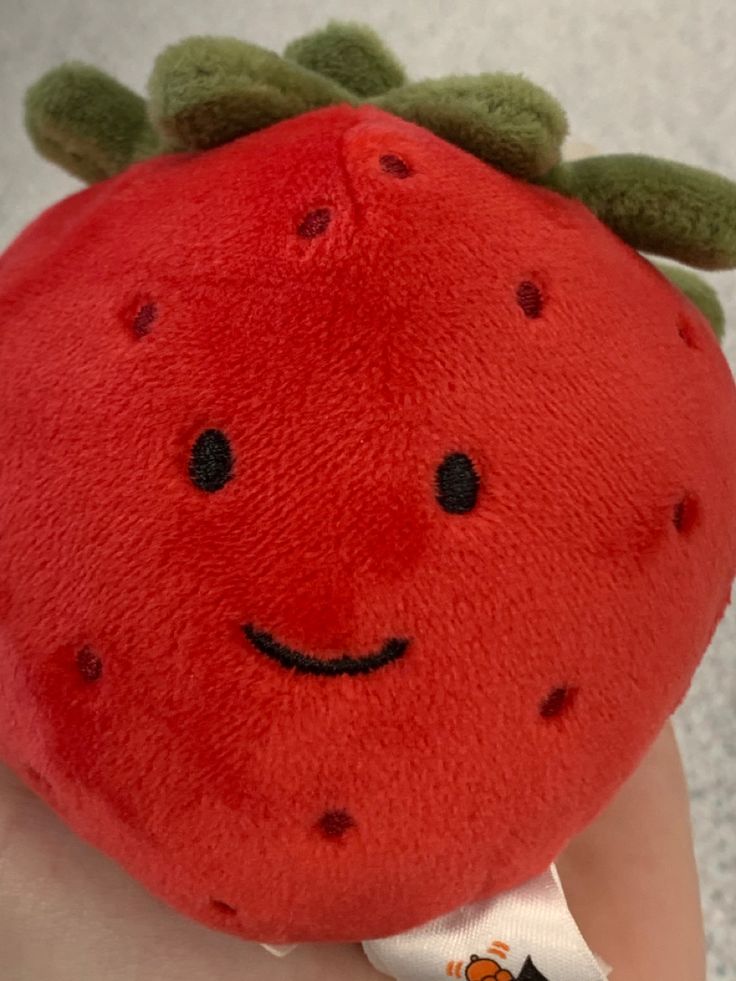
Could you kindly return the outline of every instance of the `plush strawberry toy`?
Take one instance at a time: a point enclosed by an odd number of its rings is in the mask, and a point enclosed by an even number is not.
[[[736,185],[699,170],[637,155],[559,162],[566,121],[555,101],[523,78],[495,74],[409,84],[392,56],[366,30],[334,24],[277,55],[235,40],[199,37],[167,50],[156,63],[147,103],[94,69],[72,64],[51,73],[28,93],[28,127],[40,151],[92,185],[43,213],[0,259],[0,754],[75,829],[179,910],[213,927],[258,941],[359,940],[400,932],[535,877],[606,804],[678,705],[728,603],[736,562],[736,387],[717,341],[722,314],[711,288],[680,267],[658,269],[641,251],[712,270],[736,266]]]

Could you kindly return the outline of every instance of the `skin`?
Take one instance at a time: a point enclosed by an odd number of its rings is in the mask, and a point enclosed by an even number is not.
[[[135,981],[154,977],[159,981],[344,981],[379,981],[384,977],[373,970],[359,945],[308,944],[279,960],[259,947],[189,922],[150,896],[111,861],[75,837],[13,774],[0,766],[0,951],[7,981]],[[570,844],[557,863],[573,913],[590,946],[615,967],[614,981],[705,981],[704,939],[690,824],[686,784],[672,727],[668,724],[636,772],[596,822]]]
[[[696,865],[693,850],[687,786],[673,727],[668,723],[638,769],[597,821],[569,845],[557,863],[570,908],[589,945],[617,970],[611,974],[614,981],[670,981],[705,980],[705,944]]]

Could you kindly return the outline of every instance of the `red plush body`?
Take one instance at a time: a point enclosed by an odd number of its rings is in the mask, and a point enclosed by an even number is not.
[[[355,940],[394,933],[538,874],[605,804],[680,700],[725,608],[736,565],[736,389],[708,323],[656,270],[577,203],[502,174],[419,128],[373,109],[339,107],[310,114],[202,155],[158,158],[58,204],[28,229],[0,261],[0,752],[80,834],[111,854],[155,892],[201,921],[258,941]]]

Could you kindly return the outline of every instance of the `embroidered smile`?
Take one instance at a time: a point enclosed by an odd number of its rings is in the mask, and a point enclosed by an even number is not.
[[[252,645],[261,653],[276,661],[283,667],[293,669],[301,673],[329,676],[366,674],[385,666],[403,656],[409,647],[409,639],[391,638],[386,641],[379,651],[363,655],[343,654],[334,657],[322,658],[290,647],[280,642],[269,633],[255,628],[253,624],[247,624],[242,627],[243,632]]]

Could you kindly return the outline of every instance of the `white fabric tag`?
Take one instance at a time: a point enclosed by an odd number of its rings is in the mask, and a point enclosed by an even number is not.
[[[467,906],[404,933],[381,939],[362,942],[369,960],[378,971],[400,981],[441,981],[450,977],[469,981],[605,981],[611,969],[588,948],[569,910],[555,865],[542,875],[516,889],[488,900]],[[299,945],[263,946],[277,956],[285,956]]]
[[[449,977],[477,981],[603,981],[610,970],[599,961],[586,944],[568,908],[556,869],[553,865],[547,872],[520,887],[483,902],[469,905],[405,933],[379,940],[363,942],[369,961],[380,971],[401,981],[440,981]]]

